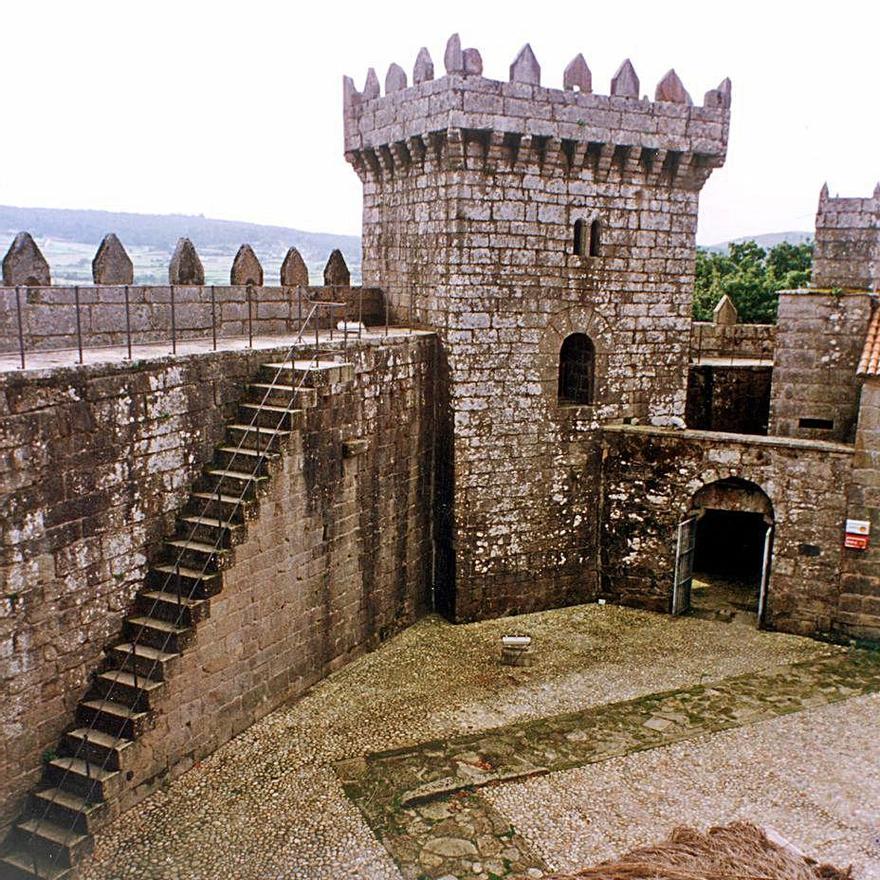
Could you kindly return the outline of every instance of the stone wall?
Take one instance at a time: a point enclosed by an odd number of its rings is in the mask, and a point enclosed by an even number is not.
[[[772,386],[770,433],[778,436],[810,438],[853,443],[858,412],[860,381],[856,374],[873,306],[871,296],[866,293],[833,293],[811,290],[780,291],[776,351]]]
[[[687,428],[734,433],[766,435],[768,431],[772,366],[739,366],[734,363],[728,364],[694,364],[689,371],[686,422]]]
[[[4,524],[0,562],[0,690],[4,694],[0,726],[0,820],[13,819],[23,795],[40,773],[43,751],[53,748],[98,665],[105,645],[118,635],[148,566],[203,464],[208,461],[248,381],[260,365],[284,351],[227,352],[115,365],[8,374],[0,377],[2,493],[0,511]],[[200,625],[195,646],[181,658],[145,753],[149,756],[132,781],[134,797],[170,772],[179,772],[288,697],[298,693],[346,659],[414,620],[430,603],[435,339],[426,334],[363,343],[348,352],[357,369],[353,384],[320,394],[317,407],[309,410],[300,446],[287,455],[225,579],[224,592],[213,600],[210,619]],[[356,436],[369,440],[365,454],[343,460],[341,442]]]
[[[838,629],[847,635],[880,640],[880,380],[876,377],[867,377],[863,386],[855,448],[852,479],[847,496],[847,517],[869,521],[871,525],[870,543],[867,550],[844,549],[840,607],[836,623]]]
[[[743,359],[772,361],[774,356],[776,333],[776,325],[754,324],[720,324],[694,321],[691,326],[691,360],[697,363],[705,359]]]
[[[816,230],[811,285],[817,288],[837,288],[861,290],[880,290],[880,184],[871,198],[829,198],[827,186],[821,192],[816,219]]]
[[[0,288],[0,352],[19,352],[18,303],[21,307],[22,329],[26,351],[76,348],[81,337],[84,347],[126,345],[129,327],[133,344],[168,343],[172,337],[172,324],[178,340],[211,339],[213,327],[218,338],[253,335],[277,335],[297,332],[301,318],[309,315],[309,300],[345,302],[347,308],[330,311],[324,306],[319,311],[322,326],[328,326],[330,318],[340,320],[344,312],[352,322],[362,315],[364,323],[373,325],[385,322],[382,292],[374,288],[326,287],[293,288],[289,287],[203,286],[117,286]],[[80,302],[78,326],[76,299]],[[172,318],[172,291],[175,311]],[[128,317],[126,313],[126,294],[128,298]]]
[[[771,628],[798,633],[830,632],[837,624],[840,612],[840,574],[846,503],[845,487],[849,480],[854,450],[844,445],[793,439],[742,437],[711,432],[661,430],[632,426],[606,427],[602,432],[603,452],[602,595],[609,600],[665,612],[670,611],[677,525],[689,511],[694,494],[715,481],[734,477],[756,484],[769,497],[773,507],[775,527],[772,564],[765,621]]]
[[[362,95],[346,84],[345,154],[364,183],[363,262],[364,284],[381,284],[393,309],[436,329],[442,341],[441,362],[448,388],[443,417],[455,439],[440,461],[444,531],[437,546],[444,576],[438,584],[438,604],[457,620],[528,611],[589,599],[596,591],[598,452],[594,430],[605,421],[637,418],[661,424],[684,419],[698,194],[712,170],[724,161],[729,115],[727,98],[713,91],[702,107],[689,106],[681,95],[643,102],[631,66],[616,78],[611,97],[542,87],[531,50],[522,50],[508,83],[492,81],[456,65],[460,48],[453,37],[447,50],[447,77],[426,81],[424,63],[410,89],[393,78],[383,98],[372,85]],[[593,402],[582,406],[560,405],[557,396],[560,346],[571,333],[587,333],[596,351]],[[575,243],[577,222],[599,229],[594,254]]]

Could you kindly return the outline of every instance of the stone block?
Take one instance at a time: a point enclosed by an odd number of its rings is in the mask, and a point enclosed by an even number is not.
[[[101,242],[92,263],[92,271],[94,283],[105,285],[129,285],[133,283],[133,265],[131,260],[117,236],[110,232]]]
[[[49,286],[51,282],[49,266],[33,238],[26,232],[20,232],[14,239],[3,259],[2,267],[3,273],[3,283],[8,286],[26,286],[30,287]]]

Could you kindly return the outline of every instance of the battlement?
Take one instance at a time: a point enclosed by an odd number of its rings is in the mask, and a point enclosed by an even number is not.
[[[103,239],[92,262],[93,285],[53,285],[50,266],[29,232],[18,233],[3,260],[0,290],[0,373],[6,368],[13,353],[24,368],[29,353],[59,350],[171,343],[173,351],[178,341],[217,340],[297,334],[305,328],[333,328],[340,321],[377,326],[388,318],[381,290],[351,285],[350,272],[340,251],[332,251],[324,270],[323,286],[311,285],[306,265],[296,247],[287,251],[276,286],[264,278],[263,268],[250,245],[241,245],[231,265],[229,285],[207,284],[200,257],[190,239],[180,239],[170,262],[167,285],[135,284],[133,264],[120,240],[112,232]]]
[[[842,288],[862,290],[880,290],[880,182],[870,198],[831,197],[826,183],[821,190],[816,218],[815,248],[811,286],[817,288]]]
[[[655,182],[662,179],[701,186],[712,170],[724,163],[728,138],[731,86],[729,79],[706,93],[703,106],[695,106],[674,70],[670,70],[656,87],[654,101],[639,97],[640,81],[628,59],[613,77],[609,96],[592,94],[592,72],[580,54],[564,70],[562,90],[541,85],[541,68],[528,44],[521,50],[511,66],[509,83],[483,78],[481,53],[474,49],[462,49],[458,35],[452,35],[445,51],[446,76],[434,80],[434,67],[428,51],[422,47],[414,65],[412,86],[401,66],[392,63],[385,80],[385,94],[381,96],[378,77],[371,67],[363,91],[358,91],[350,77],[344,77],[345,155],[363,181],[405,172],[414,167],[483,167],[500,163],[536,165],[542,172],[575,175],[585,172],[597,180],[613,174]]]

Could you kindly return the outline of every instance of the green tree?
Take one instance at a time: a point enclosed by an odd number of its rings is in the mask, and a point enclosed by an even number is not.
[[[712,321],[712,311],[723,295],[727,294],[736,306],[741,323],[774,323],[776,318],[778,291],[803,287],[809,282],[813,248],[812,243],[793,244],[781,243],[767,251],[753,241],[729,244],[727,252],[714,252],[698,249],[696,257],[696,273],[693,314],[696,320]]]

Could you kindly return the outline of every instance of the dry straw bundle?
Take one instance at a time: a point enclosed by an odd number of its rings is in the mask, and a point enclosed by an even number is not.
[[[684,827],[675,829],[668,840],[662,844],[637,849],[617,860],[571,874],[558,874],[545,880],[854,880],[851,867],[843,870],[805,858],[792,849],[781,846],[771,841],[761,829],[750,823],[734,823],[727,826],[711,828],[706,834]]]

